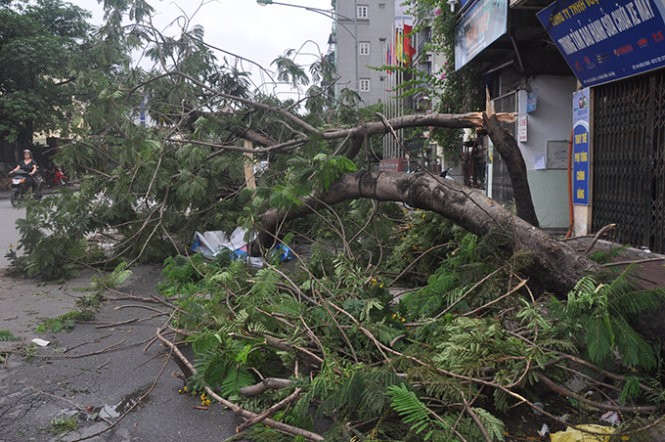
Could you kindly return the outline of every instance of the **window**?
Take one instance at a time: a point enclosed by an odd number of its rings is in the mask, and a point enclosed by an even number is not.
[[[364,56],[370,55],[370,43],[368,42],[360,42],[359,45],[359,55]]]
[[[358,5],[357,8],[357,18],[360,19],[368,19],[368,11],[369,9],[367,5]]]
[[[369,92],[370,90],[370,79],[366,78],[362,78],[360,79],[359,80],[359,92]]]

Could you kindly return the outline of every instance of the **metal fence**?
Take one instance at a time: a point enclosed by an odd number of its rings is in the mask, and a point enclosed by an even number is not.
[[[653,251],[665,253],[665,69],[654,73],[643,75],[594,88],[593,145],[593,174],[592,229],[596,231],[609,223],[617,223],[617,241],[633,245],[649,247]]]

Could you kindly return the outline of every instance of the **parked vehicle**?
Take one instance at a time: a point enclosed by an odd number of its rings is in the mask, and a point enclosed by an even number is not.
[[[439,176],[446,179],[450,180],[455,181],[455,179],[448,175],[448,174],[451,169],[452,168],[448,167],[440,172]]]
[[[55,187],[67,186],[69,183],[69,177],[65,175],[65,174],[61,167],[57,166],[52,162],[49,162],[46,167],[41,174],[45,185],[50,188]]]
[[[16,207],[18,203],[28,192],[32,190],[36,199],[41,199],[41,187],[42,181],[38,175],[32,177],[35,183],[34,189],[31,184],[31,177],[27,174],[29,173],[19,169],[12,178],[11,191],[10,199],[12,206]]]

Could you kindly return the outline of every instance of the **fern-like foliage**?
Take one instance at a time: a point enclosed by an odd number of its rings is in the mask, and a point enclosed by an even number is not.
[[[504,440],[505,425],[502,421],[483,408],[472,407],[472,409],[475,414],[479,420],[487,431],[492,441],[500,441]]]
[[[131,277],[132,273],[127,262],[123,261],[116,266],[112,272],[98,276],[93,276],[91,279],[90,289],[94,291],[117,288]]]
[[[609,283],[600,283],[592,276],[584,276],[569,294],[566,304],[554,300],[551,307],[553,316],[560,321],[559,330],[565,330],[571,338],[583,344],[589,357],[593,362],[601,364],[609,360],[615,350],[619,353],[623,364],[628,367],[641,367],[645,369],[654,369],[657,362],[656,354],[652,346],[638,333],[631,327],[630,322],[635,315],[655,309],[665,301],[665,289],[642,291],[634,290],[633,285],[628,278],[628,270]]]
[[[539,381],[538,369],[557,371],[562,351],[580,357],[585,350],[590,360],[609,360],[618,350],[625,366],[654,366],[653,352],[630,326],[630,318],[660,304],[663,296],[657,291],[635,293],[624,279],[601,285],[593,277],[581,280],[566,302],[533,302],[515,295],[484,309],[481,318],[468,313],[507,292],[513,284],[503,268],[515,271],[530,266],[530,256],[505,257],[511,251],[501,231],[483,239],[452,230],[426,286],[394,299],[387,287],[396,274],[387,274],[350,252],[357,245],[322,243],[314,247],[313,266],[301,261],[252,271],[244,263],[175,259],[167,262],[168,291],[179,307],[174,325],[188,330],[197,373],[189,382],[191,387],[209,386],[250,410],[263,410],[290,394],[287,390],[269,391],[251,399],[238,394],[241,387],[258,381],[250,367],[265,377],[290,378],[302,391],[300,399],[273,417],[282,422],[312,430],[316,416],[333,421],[326,437],[332,440],[422,440],[449,442],[484,440],[483,428],[494,442],[502,440],[505,428],[500,416],[514,411],[515,398],[501,389],[461,380],[444,372],[489,380],[496,384],[526,391]],[[665,400],[662,389],[640,376],[640,381],[629,379],[623,383],[620,401],[629,403],[638,399],[658,403]],[[347,206],[338,219],[355,221],[345,228],[347,237],[365,228],[360,207]],[[257,426],[249,436],[264,440],[281,440],[270,430]],[[435,229],[422,217],[407,232],[411,245],[419,247],[411,233],[417,223]],[[462,404],[470,398],[477,398],[471,409]],[[493,311],[501,311],[501,318],[491,316]],[[291,180],[301,179],[294,170]]]
[[[408,315],[414,319],[435,316],[444,309],[448,309],[455,313],[465,312],[484,303],[500,294],[505,276],[498,272],[488,277],[497,267],[481,259],[479,250],[487,248],[486,240],[480,241],[475,235],[465,234],[460,240],[457,248],[451,251],[439,267],[429,278],[426,286],[405,296],[402,302],[403,306],[408,306]],[[475,291],[471,297],[467,292],[473,286]]]
[[[405,424],[409,425],[411,430],[418,434],[425,433],[422,440],[430,440],[433,432],[433,427],[440,424],[431,418],[430,412],[425,404],[418,398],[414,392],[409,389],[403,384],[388,387],[388,394],[391,400],[391,407],[398,413]]]

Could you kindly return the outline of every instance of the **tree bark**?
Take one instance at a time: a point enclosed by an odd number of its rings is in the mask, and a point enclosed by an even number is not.
[[[537,281],[545,289],[563,298],[583,275],[597,270],[597,265],[565,244],[556,241],[544,232],[509,211],[477,190],[468,188],[458,183],[425,173],[409,174],[394,172],[359,172],[342,176],[320,199],[308,198],[303,206],[296,210],[285,212],[273,210],[264,213],[261,218],[263,229],[255,246],[269,247],[273,244],[278,227],[284,221],[301,217],[322,206],[335,204],[349,199],[366,198],[382,201],[404,202],[413,207],[435,212],[451,220],[472,233],[482,236],[499,229],[513,238],[515,251],[527,252],[532,259],[532,265],[526,270],[531,280]],[[254,246],[253,254],[258,251]]]
[[[516,141],[502,126],[500,122],[495,115],[488,116],[483,114],[484,123],[490,137],[495,148],[499,153],[505,162],[508,170],[512,185],[517,215],[535,227],[539,227],[539,223],[533,203],[529,185],[525,163]]]
[[[335,129],[322,132],[321,137],[325,140],[329,140],[345,138],[362,138],[389,133],[391,128],[395,130],[420,127],[420,128],[435,127],[456,129],[469,128],[479,128],[483,127],[483,115],[480,111],[462,114],[443,114],[439,113],[425,114],[412,114],[399,117],[384,121],[378,121],[368,122],[352,128],[342,129]],[[497,121],[506,122],[515,122],[515,116],[511,113],[495,113]]]

